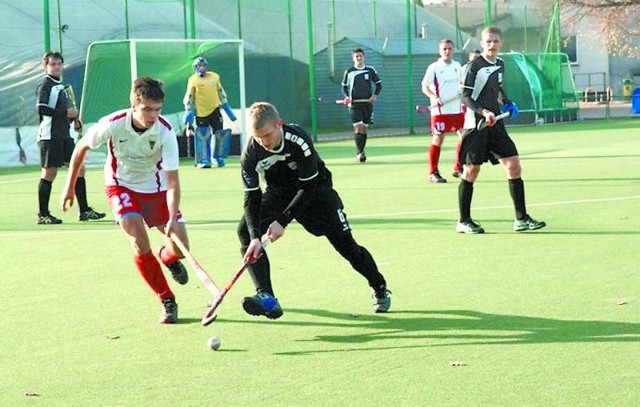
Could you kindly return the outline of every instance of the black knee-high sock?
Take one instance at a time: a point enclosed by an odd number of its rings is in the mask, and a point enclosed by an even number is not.
[[[247,266],[247,270],[249,273],[253,282],[257,292],[265,292],[275,297],[274,291],[271,284],[270,271],[270,263],[266,251],[256,262]]]
[[[270,277],[270,264],[268,256],[265,251],[262,256],[254,263],[247,266],[247,270],[249,273],[253,282],[257,292],[265,292],[275,296]],[[240,252],[243,257],[251,241],[245,217],[242,217],[238,225],[237,230],[238,237],[240,241]],[[262,231],[266,232],[267,227],[273,218],[262,218]]]
[[[75,193],[76,197],[79,207],[79,211],[82,212],[87,211],[88,207],[86,188],[86,182],[84,177],[78,177],[76,182],[75,189]]]
[[[521,178],[515,179],[508,179],[509,185],[510,194],[513,200],[516,217],[519,220],[523,219],[526,215],[525,195],[524,184]]]
[[[358,273],[365,277],[370,287],[375,289],[379,289],[386,286],[386,282],[383,276],[379,271],[374,259],[367,249],[357,244],[350,233],[345,234],[341,233],[336,235],[327,235],[326,237],[332,245],[351,265]]]
[[[49,203],[51,192],[52,186],[52,182],[44,179],[40,179],[38,190],[39,208],[39,212],[41,215],[45,215],[49,213]]]
[[[462,179],[459,185],[458,196],[459,203],[460,221],[471,219],[470,210],[473,193],[473,183]]]
[[[355,133],[354,136],[355,143],[358,154],[359,153],[363,152],[366,145],[367,138],[367,134],[365,133]]]

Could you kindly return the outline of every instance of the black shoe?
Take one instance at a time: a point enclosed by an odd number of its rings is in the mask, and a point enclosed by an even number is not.
[[[173,324],[177,322],[178,318],[178,306],[174,298],[165,298],[162,303],[163,309],[158,322],[165,324]]]
[[[172,277],[178,284],[183,285],[187,284],[188,280],[188,274],[186,269],[182,263],[178,259],[174,262],[166,265],[166,267],[171,271]]]
[[[435,173],[430,174],[429,178],[429,182],[434,183],[445,183],[448,181],[440,175],[438,171],[433,172]]]
[[[456,169],[455,168],[452,172],[452,176],[456,178],[460,178],[462,175],[462,170]]]
[[[103,218],[107,215],[104,213],[100,213],[94,210],[90,207],[86,210],[79,213],[78,218],[79,221],[98,220]]]
[[[37,224],[62,224],[63,222],[49,213],[45,214],[38,214],[37,220]]]
[[[356,155],[356,160],[361,163],[362,163],[366,162],[367,158],[365,152],[363,151]]]
[[[276,319],[282,316],[283,312],[276,298],[267,293],[262,292],[252,296],[243,298],[242,304],[245,311],[250,315],[259,316],[263,315],[270,319]]]

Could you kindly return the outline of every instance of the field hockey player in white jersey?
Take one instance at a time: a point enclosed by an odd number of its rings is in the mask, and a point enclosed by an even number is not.
[[[448,39],[442,39],[439,43],[439,59],[428,66],[421,84],[422,92],[430,99],[431,109],[431,124],[432,141],[429,148],[429,181],[433,183],[445,183],[446,179],[441,176],[438,167],[441,149],[446,133],[456,132],[464,127],[464,113],[460,98],[460,80],[462,69],[461,65],[453,59],[453,42]],[[462,167],[458,159],[461,142],[460,135],[457,143],[453,170],[452,174],[458,178],[462,171]]]
[[[160,114],[165,96],[161,82],[149,77],[142,77],[133,82],[130,95],[131,108],[117,111],[100,119],[98,123],[90,128],[74,149],[66,184],[61,196],[62,211],[73,205],[75,183],[81,166],[89,150],[107,144],[108,154],[104,169],[106,192],[114,216],[131,244],[135,265],[144,280],[162,303],[161,323],[176,323],[178,316],[178,309],[174,295],[150,246],[149,236],[145,227],[155,227],[165,235],[165,246],[159,247],[158,256],[171,272],[174,280],[180,284],[186,284],[188,280],[187,270],[179,261],[184,256],[169,237],[173,232],[188,246],[186,228],[179,209],[181,191],[178,173],[179,157],[176,135],[170,123]]]

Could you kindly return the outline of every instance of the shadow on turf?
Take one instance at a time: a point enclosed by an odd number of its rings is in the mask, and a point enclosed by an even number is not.
[[[465,310],[422,311],[418,310],[397,311],[386,315],[354,315],[314,309],[287,309],[284,313],[303,314],[317,318],[334,320],[331,322],[317,321],[306,322],[279,320],[278,324],[296,326],[341,327],[351,329],[360,328],[364,333],[340,335],[320,335],[304,342],[324,342],[348,345],[338,349],[310,350],[275,353],[282,355],[300,355],[316,353],[375,350],[394,348],[433,347],[471,345],[510,345],[568,343],[640,342],[640,324],[619,322],[566,320],[534,317],[494,314]],[[427,339],[430,341],[409,345],[374,347],[360,345],[398,339],[409,340],[422,340]]]
[[[192,324],[196,323],[200,324],[201,323],[201,319],[199,318],[185,318],[179,317],[177,323],[175,324],[181,325]]]

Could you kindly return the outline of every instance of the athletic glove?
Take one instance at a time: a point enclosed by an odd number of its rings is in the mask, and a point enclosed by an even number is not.
[[[83,129],[83,122],[79,119],[77,118],[72,121],[74,131],[78,133],[81,133]]]
[[[517,118],[519,114],[519,110],[517,106],[514,102],[510,101],[507,101],[502,107],[502,112],[505,112],[509,111],[510,113],[510,118],[513,119]]]
[[[189,109],[185,111],[183,119],[184,120],[184,124],[193,124],[195,118],[195,114],[193,109]]]

